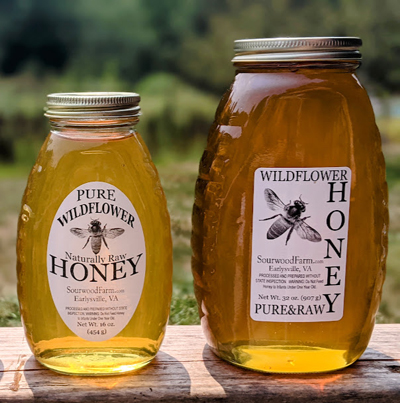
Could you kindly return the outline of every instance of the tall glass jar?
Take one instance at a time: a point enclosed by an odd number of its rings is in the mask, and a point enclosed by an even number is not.
[[[121,373],[142,367],[155,356],[163,339],[168,317],[172,286],[172,252],[169,217],[164,194],[156,171],[144,142],[134,128],[140,113],[138,93],[72,93],[49,95],[46,115],[50,121],[51,129],[30,175],[23,199],[19,220],[17,253],[18,293],[22,318],[28,343],[37,360],[51,369],[67,374],[101,375]]]
[[[262,371],[287,373],[329,371],[350,365],[364,352],[371,335],[384,281],[388,222],[387,189],[381,143],[368,95],[354,74],[361,61],[359,38],[279,38],[236,41],[234,64],[237,70],[233,84],[221,100],[200,165],[193,214],[193,275],[202,326],[210,346],[217,355],[239,366]]]

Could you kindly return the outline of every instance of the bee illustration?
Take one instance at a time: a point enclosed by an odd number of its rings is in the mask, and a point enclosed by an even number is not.
[[[80,238],[84,238],[88,237],[86,242],[82,249],[86,247],[91,239],[91,247],[94,254],[98,254],[101,250],[102,242],[103,241],[106,247],[109,249],[105,238],[113,239],[123,234],[125,230],[120,228],[106,229],[106,223],[102,229],[101,223],[98,219],[93,219],[88,226],[88,229],[76,228],[71,228],[70,231],[71,233]]]
[[[301,218],[301,214],[305,212],[307,203],[301,200],[301,195],[292,205],[290,200],[289,204],[284,204],[276,194],[275,192],[267,188],[264,192],[265,199],[269,208],[275,211],[283,211],[269,218],[262,219],[259,221],[264,221],[273,219],[279,217],[270,227],[266,235],[267,239],[275,239],[281,236],[289,229],[290,229],[286,239],[286,246],[292,234],[293,230],[303,239],[313,242],[321,242],[321,235],[304,221],[311,217],[309,216]]]

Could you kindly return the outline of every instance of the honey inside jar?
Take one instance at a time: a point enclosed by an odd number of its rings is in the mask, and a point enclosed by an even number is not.
[[[112,120],[100,110],[100,118],[62,118],[51,116],[52,129],[32,170],[23,199],[18,231],[18,295],[27,340],[37,360],[46,366],[61,373],[87,375],[111,375],[134,370],[143,366],[153,359],[160,347],[167,324],[172,287],[172,252],[169,220],[164,193],[147,149],[140,136],[132,127],[138,120],[137,111],[125,111],[125,118],[117,115]],[[91,94],[105,104],[113,94]],[[118,107],[110,105],[111,113],[117,114]],[[125,95],[117,94],[118,100],[125,103]],[[76,94],[76,102],[88,95]],[[65,201],[74,203],[64,208]],[[85,107],[81,105],[85,117]]]
[[[234,82],[220,103],[201,162],[193,212],[192,263],[196,294],[203,328],[210,346],[217,355],[234,364],[256,370],[281,373],[330,371],[349,365],[359,358],[366,348],[373,329],[384,280],[388,221],[385,168],[379,135],[368,96],[355,75],[360,59],[349,60],[337,55],[326,59],[314,55],[314,60],[296,60],[301,50],[293,45],[291,60],[283,60],[282,55],[273,54],[276,60],[262,59],[262,51],[240,53],[234,60],[237,70]],[[255,203],[257,169],[280,176],[281,181],[288,180],[288,169],[303,172],[303,180],[312,170],[320,172],[324,167],[332,171],[344,169],[352,174],[348,186],[348,217],[343,213],[348,227],[346,235],[327,238],[320,229],[327,223],[315,220],[320,206],[311,203],[312,195],[298,192],[295,182],[285,185],[289,196],[273,191],[275,199],[260,200],[258,208]],[[254,271],[258,263],[266,262],[279,244],[289,265],[263,265],[262,273],[269,278],[263,293],[254,283]],[[290,250],[296,245],[306,255],[311,253],[310,266],[299,264],[293,266],[297,277],[290,271],[294,260],[301,261],[300,256]],[[329,319],[336,298],[343,303],[341,316]],[[255,226],[264,225],[258,234],[260,248],[254,250]],[[317,257],[309,251],[320,247],[321,267],[316,269]],[[290,215],[287,211],[303,200],[303,212],[298,211]],[[300,226],[322,234],[319,239],[301,231]],[[279,211],[273,204],[278,198],[288,209]],[[328,258],[340,256],[343,264],[331,265]],[[273,181],[259,190],[269,194]],[[313,292],[311,287],[319,282],[321,292]],[[331,224],[333,237],[340,223]],[[265,313],[264,319],[252,319],[258,313]],[[316,51],[330,53],[333,49],[321,49],[322,44]],[[333,192],[339,191],[340,177],[335,186]],[[269,54],[268,42],[263,52]],[[334,285],[342,287],[341,291],[335,291]],[[335,200],[340,201],[339,194],[335,194]]]

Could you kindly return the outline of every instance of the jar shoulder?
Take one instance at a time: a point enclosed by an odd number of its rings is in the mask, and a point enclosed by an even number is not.
[[[134,136],[120,140],[103,141],[77,141],[50,134],[43,145],[36,162],[29,177],[23,200],[21,205],[28,205],[31,210],[40,214],[51,214],[71,191],[84,183],[93,182],[106,182],[116,187],[125,193],[138,210],[145,214],[149,206],[158,212],[166,212],[166,202],[157,171],[152,161],[148,151],[140,137]]]
[[[295,102],[302,99],[306,100],[311,98],[326,103],[353,105],[359,109],[363,109],[372,112],[370,102],[367,93],[355,75],[350,73],[318,73],[313,72],[303,73],[299,72],[289,73],[246,73],[237,73],[228,94],[228,99],[220,101],[223,107],[217,118],[224,121],[230,120],[224,115],[235,115],[232,119],[236,120],[236,115],[240,114],[242,119],[245,115],[250,116],[256,114],[262,104],[271,100],[275,102]]]

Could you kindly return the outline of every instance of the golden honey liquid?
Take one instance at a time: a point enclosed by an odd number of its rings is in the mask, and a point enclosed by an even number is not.
[[[220,103],[201,162],[193,214],[193,273],[202,326],[211,347],[220,357],[237,365],[261,371],[289,373],[329,371],[347,366],[359,358],[367,346],[372,331],[384,280],[388,221],[385,169],[380,140],[368,96],[353,73],[343,68],[320,68],[239,70],[232,86]],[[348,167],[352,170],[347,259],[343,317],[340,321],[322,322],[260,322],[250,319],[250,283],[254,172],[259,167]]]
[[[50,134],[43,147],[30,176],[22,203],[22,208],[19,220],[18,245],[18,293],[22,317],[28,342],[37,360],[46,366],[57,371],[70,374],[102,375],[122,373],[142,367],[156,355],[163,338],[168,317],[172,288],[172,252],[169,219],[164,195],[158,177],[147,150],[139,136],[133,133],[126,137],[113,139],[112,134],[92,140]],[[99,342],[87,341],[75,335],[65,324],[56,309],[50,291],[47,270],[47,245],[50,229],[58,208],[67,195],[78,186],[91,181],[104,181],[120,189],[130,200],[139,216],[143,229],[146,248],[146,273],[142,295],[136,310],[126,327],[116,336],[108,340]]]

